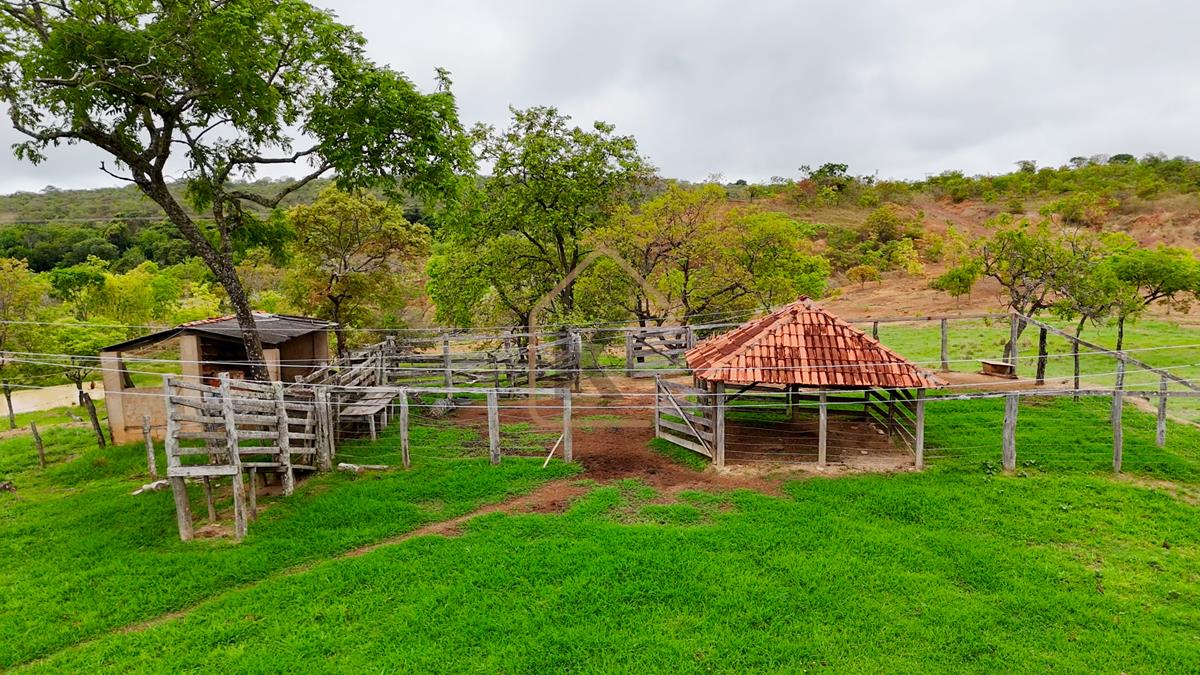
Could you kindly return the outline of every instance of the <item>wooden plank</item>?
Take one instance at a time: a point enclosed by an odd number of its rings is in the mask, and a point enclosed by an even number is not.
[[[238,468],[231,465],[189,465],[185,466],[168,467],[167,474],[168,478],[178,478],[216,476],[234,476],[238,474]]]
[[[940,353],[941,371],[950,371],[949,362],[948,333],[948,321],[945,317],[940,320]]]
[[[691,424],[687,419],[687,415],[683,413],[673,395],[669,392],[666,392],[666,401],[672,406],[680,418],[682,418],[685,424],[692,429],[693,434],[697,439],[701,438],[699,433]],[[722,389],[721,382],[716,385]],[[711,450],[707,456],[712,456]],[[700,444],[705,445],[702,439]]]
[[[715,439],[714,433],[709,432],[699,431],[686,425],[663,418],[658,423],[660,427],[676,432],[683,436],[687,436],[696,437],[698,441],[706,442],[711,444]]]
[[[158,479],[158,472],[157,468],[154,443],[151,430],[150,415],[143,415],[143,425],[142,423],[143,438],[146,449],[147,467],[148,474],[152,481]]]
[[[680,446],[694,451],[706,457],[712,458],[712,454],[707,448],[693,440],[682,438],[666,432],[661,432],[658,437]]]
[[[501,463],[500,440],[500,434],[498,414],[498,394],[494,391],[490,391],[486,393],[487,407],[487,419],[489,442],[489,454],[491,463],[494,465]]]
[[[1005,413],[1003,429],[1002,454],[1002,464],[1004,471],[1010,472],[1015,470],[1016,456],[1015,433],[1017,421],[1019,396],[1015,394],[1005,394]]]

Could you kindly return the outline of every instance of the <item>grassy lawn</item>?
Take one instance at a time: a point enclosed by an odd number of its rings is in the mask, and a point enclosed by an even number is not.
[[[323,476],[305,484],[299,496],[273,503],[242,544],[175,541],[169,494],[128,497],[139,471],[135,454],[88,452],[43,474],[7,457],[28,452],[0,445],[1,471],[21,482],[17,495],[0,495],[0,540],[5,541],[3,664],[50,655],[38,668],[57,671],[125,670],[342,671],[794,671],[824,667],[854,671],[955,671],[1183,672],[1200,663],[1200,430],[1172,424],[1166,450],[1154,447],[1152,417],[1126,407],[1126,478],[1112,477],[1107,401],[1027,400],[1022,403],[1018,434],[1018,474],[998,475],[1000,400],[930,403],[928,436],[932,467],[924,473],[791,481],[778,498],[747,491],[712,494],[689,491],[662,502],[652,489],[631,481],[596,487],[562,515],[482,516],[457,537],[421,537],[353,558],[328,559],[331,555],[526,489],[567,469],[539,472],[531,461],[506,458],[498,469],[478,460],[421,460],[421,453],[474,441],[448,427],[414,432],[414,471],[357,477]],[[199,603],[187,615],[132,633],[111,629]],[[394,438],[355,448],[382,463],[396,462]],[[296,575],[271,576],[281,568],[316,561]]]

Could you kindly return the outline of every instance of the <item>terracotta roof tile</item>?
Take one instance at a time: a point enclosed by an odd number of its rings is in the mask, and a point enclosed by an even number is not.
[[[687,352],[686,361],[698,378],[707,381],[745,384],[754,383],[782,385],[899,388],[940,388],[944,382],[913,364],[862,332],[805,298],[762,318],[751,321],[725,334],[708,339]]]

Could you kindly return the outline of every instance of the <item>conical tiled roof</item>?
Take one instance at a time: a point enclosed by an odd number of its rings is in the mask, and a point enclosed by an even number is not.
[[[820,307],[805,296],[797,301],[767,316],[751,321],[728,333],[708,339],[686,352],[687,364],[700,380],[739,384],[798,385],[807,387],[908,388],[940,388],[944,382],[882,345],[876,340]]]

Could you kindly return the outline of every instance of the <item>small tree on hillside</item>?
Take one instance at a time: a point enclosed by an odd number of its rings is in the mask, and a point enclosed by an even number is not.
[[[1135,319],[1151,305],[1159,303],[1182,312],[1188,311],[1190,305],[1200,294],[1200,263],[1191,252],[1180,248],[1161,247],[1154,249],[1142,249],[1130,248],[1114,256],[1110,262],[1114,276],[1135,291],[1137,302],[1123,302],[1119,307],[1117,349],[1123,349],[1125,323],[1131,319]]]
[[[29,269],[25,261],[8,258],[0,258],[0,376],[7,407],[10,429],[16,426],[11,397],[11,389],[7,378],[2,377],[14,366],[14,360],[8,352],[29,348],[34,341],[35,326],[30,323],[36,317],[50,286]]]
[[[405,272],[412,272],[429,250],[429,230],[423,225],[406,222],[402,207],[384,202],[367,193],[350,194],[336,189],[327,189],[312,205],[295,207],[288,212],[288,219],[295,232],[294,261],[289,278],[294,303],[336,323],[335,331],[338,353],[343,356],[350,352],[345,330],[370,307],[380,307],[396,296],[395,282]]]
[[[16,147],[17,156],[40,163],[48,146],[83,142],[104,151],[116,161],[100,170],[131,184],[156,203],[228,292],[256,378],[266,379],[267,371],[251,308],[234,266],[233,253],[240,240],[278,241],[276,234],[255,211],[276,209],[287,196],[321,175],[335,174],[344,185],[404,187],[426,195],[454,183],[457,169],[469,164],[447,78],[440,74],[437,92],[424,95],[406,78],[365,58],[363,37],[302,0],[198,0],[191,2],[3,0],[0,4],[0,96],[7,105],[14,128],[29,139]],[[304,176],[266,189],[241,187],[234,181],[252,177],[265,166],[296,166]],[[171,175],[183,175],[186,202],[171,190]],[[185,203],[206,217],[192,216]]]
[[[858,284],[861,287],[865,287],[866,283],[871,282],[879,282],[881,279],[880,271],[875,267],[868,265],[859,265],[846,270],[846,276],[848,281]]]

